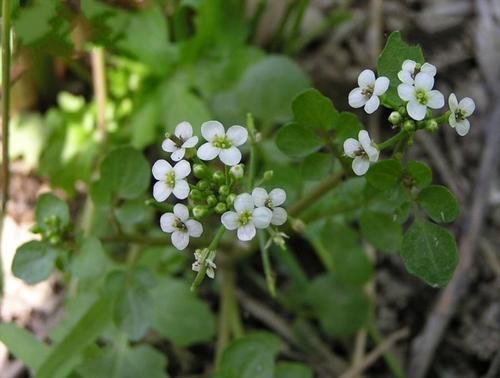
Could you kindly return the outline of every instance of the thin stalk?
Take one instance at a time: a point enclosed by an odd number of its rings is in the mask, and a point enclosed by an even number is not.
[[[106,115],[107,93],[105,66],[105,55],[102,47],[93,47],[91,52],[92,72],[94,92],[97,108],[97,120],[98,128],[103,141],[106,137]]]
[[[263,231],[259,230],[258,232],[258,237],[261,255],[262,262],[266,279],[267,288],[271,296],[274,297],[276,296],[276,290],[275,275],[272,269],[269,253],[269,248],[266,244],[265,237]]]
[[[385,361],[392,373],[394,377],[399,378],[405,378],[405,374],[397,357],[389,350],[384,350],[383,357]],[[373,322],[368,326],[368,332],[370,336],[374,341],[380,347],[384,340],[383,336],[375,326]]]
[[[231,335],[231,312],[234,307],[232,303],[234,300],[234,274],[232,266],[223,266],[221,270],[221,276],[222,278],[220,300],[218,332],[215,357],[216,356],[215,364],[218,368],[223,353],[230,341]]]
[[[2,5],[2,80],[3,92],[1,105],[2,109],[2,194],[0,220],[0,246],[2,242],[2,238],[4,222],[7,209],[7,204],[9,197],[10,180],[9,159],[9,130],[10,108],[10,92],[11,88],[10,75],[11,56],[10,33],[11,13],[10,0],[3,0]],[[0,297],[3,292],[3,275],[2,260],[0,257]]]
[[[377,145],[378,149],[382,151],[394,145],[404,138],[407,134],[406,130],[401,129],[398,133],[390,138],[384,142]]]
[[[249,191],[252,191],[254,183],[256,171],[257,160],[256,137],[256,132],[254,120],[252,114],[248,112],[247,117],[247,127],[249,131],[250,137],[250,157],[248,173],[248,178],[247,185]]]

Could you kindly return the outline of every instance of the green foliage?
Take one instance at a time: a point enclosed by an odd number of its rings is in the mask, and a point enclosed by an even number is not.
[[[378,249],[388,252],[394,252],[399,250],[402,239],[402,226],[392,216],[379,212],[364,210],[360,218],[360,224],[363,235],[370,243]]]
[[[421,162],[417,161],[410,161],[408,164],[406,169],[408,174],[412,180],[412,184],[416,186],[418,189],[422,189],[428,186],[432,183],[432,170],[425,164]]]
[[[276,142],[281,151],[294,158],[302,158],[311,154],[319,150],[323,145],[322,139],[314,133],[314,131],[308,129],[296,123],[289,123],[281,128],[277,133]]]
[[[421,191],[417,199],[419,204],[433,221],[439,223],[449,223],[454,221],[457,217],[460,211],[458,202],[456,198],[446,187],[438,185],[433,185],[428,187],[427,187]]]
[[[282,362],[278,362],[275,369],[275,378],[313,378],[313,371],[308,367],[302,364],[298,363]]]
[[[57,226],[63,231],[70,223],[70,215],[68,205],[63,201],[51,193],[46,193],[41,195],[38,199],[35,212],[35,217],[38,227],[42,233],[48,233],[52,231],[54,227],[54,222],[57,222]]]
[[[51,275],[54,269],[57,252],[50,244],[40,241],[32,240],[20,246],[17,250],[13,261],[12,268],[14,275],[29,284],[35,284],[45,280]]]
[[[401,163],[397,160],[386,160],[380,161],[373,165],[368,172],[366,176],[369,184],[378,189],[384,191],[393,188],[397,184],[400,179],[403,169]]]
[[[338,113],[330,100],[315,89],[309,89],[296,97],[292,103],[293,114],[297,123],[307,129],[314,129],[319,128],[327,130],[333,128]]]
[[[449,231],[437,225],[425,221],[417,220],[405,233],[401,249],[401,256],[407,270],[434,287],[441,287],[448,283],[452,277],[458,261],[458,253],[455,239]]]

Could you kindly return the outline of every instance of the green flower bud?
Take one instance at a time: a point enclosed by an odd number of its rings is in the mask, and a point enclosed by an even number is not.
[[[210,174],[210,169],[209,171],[208,167],[203,164],[194,164],[193,167],[193,172],[194,176],[201,179],[206,178],[208,178]]]
[[[203,199],[204,198],[203,194],[200,190],[196,189],[192,189],[189,194],[192,199],[196,201],[199,201]]]
[[[263,177],[263,181],[266,181],[271,180],[274,174],[273,170],[267,170],[269,171],[265,171]]]
[[[242,164],[239,164],[234,166],[230,169],[230,173],[234,178],[238,179],[243,177],[244,173],[244,169]]]
[[[37,234],[42,232],[42,229],[36,224],[34,225],[30,228],[30,230],[31,232]]]
[[[396,111],[392,111],[388,119],[391,124],[396,125],[400,123],[402,121],[402,117],[400,113]]]
[[[406,120],[403,124],[403,129],[409,132],[410,131],[414,131],[415,129],[415,122],[411,120]]]
[[[236,199],[236,194],[232,193],[228,195],[226,199],[226,204],[230,207],[232,207],[234,203],[235,197]]]
[[[203,218],[209,214],[209,209],[203,206],[195,206],[192,211],[194,218],[198,219],[202,219]]]
[[[213,195],[209,195],[206,200],[208,206],[211,207],[215,206],[216,205],[218,201],[216,196],[212,194]]]
[[[61,241],[61,237],[58,235],[52,235],[49,239],[49,243],[55,245],[60,243]]]
[[[425,127],[428,131],[433,132],[437,131],[439,127],[438,123],[435,119],[431,119],[427,121],[426,120]]]
[[[204,191],[208,189],[210,185],[208,181],[204,180],[200,180],[197,184],[197,188],[202,191]]]
[[[225,180],[225,176],[223,172],[221,171],[217,171],[212,174],[212,179],[217,183],[223,183]]]
[[[225,185],[223,185],[219,187],[219,194],[223,196],[228,196],[230,194],[230,190],[229,186]]]
[[[407,114],[407,111],[405,106],[401,106],[398,108],[398,112],[401,113],[399,114],[403,116]]]
[[[221,214],[224,213],[227,209],[227,207],[225,203],[221,202],[219,202],[215,207],[214,209],[217,214]]]

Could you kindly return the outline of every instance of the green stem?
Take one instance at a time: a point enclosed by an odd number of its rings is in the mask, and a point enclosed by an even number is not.
[[[219,244],[219,243],[223,236],[225,231],[225,228],[222,224],[217,231],[214,237],[209,245],[205,250],[206,251],[203,257],[207,258],[211,251],[215,251]],[[204,280],[207,269],[207,265],[205,262],[200,268],[191,286],[191,291],[195,292],[202,282]]]
[[[217,368],[220,363],[222,355],[230,340],[231,334],[230,330],[231,322],[231,314],[233,306],[232,301],[234,301],[234,274],[232,266],[223,266],[221,270],[222,283],[221,286],[221,296],[219,312],[219,320],[217,341],[216,348],[216,359],[215,364]]]
[[[449,118],[451,114],[451,113],[450,109],[443,114],[435,119],[435,120],[438,124],[439,125],[443,124],[448,123]]]
[[[399,378],[405,378],[405,374],[398,359],[390,350],[383,353],[383,357],[390,370],[391,370],[394,377]],[[384,340],[383,336],[381,335],[379,330],[375,326],[372,322],[368,327],[368,332],[370,336],[375,342],[379,346]]]
[[[249,191],[252,191],[254,183],[256,171],[257,157],[256,142],[255,137],[256,139],[256,132],[254,120],[252,114],[248,112],[247,117],[247,127],[249,131],[250,137],[250,157],[248,173],[248,180],[247,184]]]
[[[3,88],[2,99],[2,181],[2,194],[0,220],[0,234],[3,234],[3,229],[9,195],[10,181],[9,158],[9,135],[10,101],[10,60],[11,56],[10,33],[11,13],[10,0],[3,0],[2,5],[2,84]],[[2,296],[3,290],[3,269],[0,257],[0,296]],[[0,245],[2,241],[0,235]]]
[[[272,269],[269,253],[269,249],[266,245],[265,237],[263,231],[259,230],[258,232],[258,237],[261,254],[262,263],[263,263],[264,272],[266,279],[267,288],[271,296],[274,297],[276,296],[276,292],[275,275]]]
[[[397,143],[407,135],[407,132],[404,130],[400,130],[397,134],[393,136],[384,142],[377,145],[378,149],[382,151],[390,147],[391,147]]]
[[[327,193],[341,182],[341,180],[344,175],[344,171],[339,171],[328,176],[325,180],[321,182],[314,188],[310,191],[302,198],[289,208],[289,216],[297,216],[310,206],[317,202],[320,199]]]

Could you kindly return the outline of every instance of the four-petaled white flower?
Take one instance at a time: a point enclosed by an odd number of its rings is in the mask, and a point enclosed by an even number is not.
[[[350,106],[354,108],[359,108],[364,106],[366,113],[370,114],[376,111],[380,104],[379,96],[383,95],[387,90],[389,86],[389,79],[386,77],[380,77],[376,79],[374,72],[368,69],[362,71],[358,77],[358,83],[359,87],[354,89],[349,93],[348,100]]]
[[[352,168],[355,174],[359,176],[363,175],[368,171],[371,162],[376,162],[379,157],[379,151],[375,143],[371,139],[367,131],[365,130],[361,130],[358,135],[358,140],[349,137],[343,144],[345,154],[349,157],[354,158],[352,164]]]
[[[173,245],[179,250],[183,250],[188,246],[190,237],[200,237],[203,231],[201,223],[195,220],[189,218],[189,210],[185,205],[178,203],[173,207],[173,213],[165,213],[160,218],[160,225],[162,230],[167,233],[171,233],[171,240]]]
[[[198,137],[193,135],[193,128],[189,122],[184,121],[178,124],[175,129],[174,135],[166,139],[162,144],[162,149],[167,152],[171,153],[171,159],[174,161],[179,161],[184,157],[186,149],[195,147],[198,142]]]
[[[188,197],[190,190],[188,183],[185,178],[190,174],[191,170],[190,164],[185,160],[181,160],[172,167],[166,160],[160,159],[154,163],[152,169],[153,177],[159,181],[155,183],[153,189],[153,197],[159,202],[165,201],[169,197],[172,192],[177,199],[184,199]]]
[[[285,202],[286,198],[286,193],[283,189],[279,188],[272,189],[269,194],[264,188],[256,187],[252,192],[252,196],[254,203],[257,208],[261,207],[265,207],[269,208],[272,212],[271,224],[278,226],[282,225],[286,222],[287,218],[287,213],[285,209],[279,206]]]
[[[412,60],[405,60],[402,65],[402,69],[397,75],[399,79],[402,83],[413,85],[417,74],[422,73],[426,74],[432,78],[436,75],[437,71],[435,66],[428,63],[420,64]]]
[[[434,85],[434,79],[433,77],[421,72],[416,75],[415,78],[414,85],[403,83],[397,86],[398,94],[401,99],[408,102],[406,107],[410,117],[417,121],[423,120],[426,116],[427,108],[438,109],[444,106],[444,98],[441,92],[432,89]]]
[[[216,264],[213,260],[215,255],[215,251],[208,252],[208,256],[204,258],[203,255],[203,251],[197,249],[194,254],[195,258],[195,262],[193,262],[192,266],[192,270],[198,272],[203,264],[206,264],[206,274],[209,278],[214,279],[215,275]]]
[[[467,118],[474,112],[475,108],[475,103],[471,98],[467,97],[463,98],[459,103],[457,97],[452,93],[449,97],[448,102],[451,113],[448,120],[451,127],[455,128],[457,133],[461,136],[465,136],[469,131],[470,127],[470,123]]]
[[[237,164],[241,161],[241,152],[237,147],[245,143],[248,137],[248,132],[243,126],[231,126],[226,132],[222,124],[217,121],[209,121],[202,124],[201,129],[202,136],[208,141],[198,149],[197,156],[203,160],[212,160],[218,156],[223,163],[228,166],[233,166]]]
[[[251,194],[244,193],[237,196],[234,202],[234,209],[237,211],[228,211],[223,214],[220,220],[227,230],[237,230],[237,236],[240,241],[248,241],[254,238],[256,234],[256,228],[263,229],[269,226],[273,215],[271,210],[266,207],[260,207],[256,208]]]

